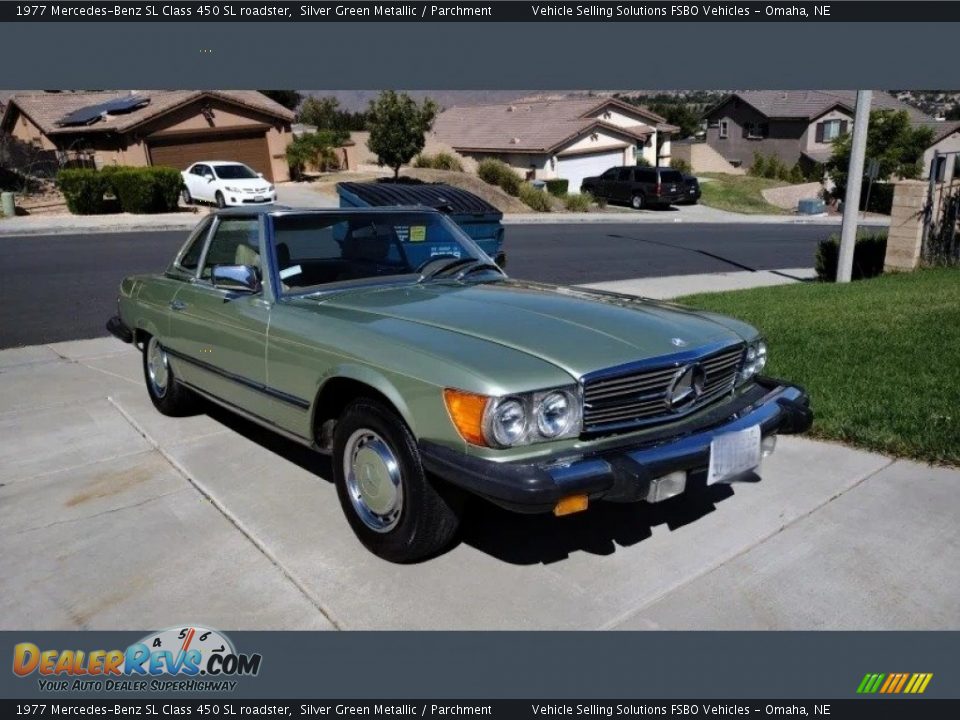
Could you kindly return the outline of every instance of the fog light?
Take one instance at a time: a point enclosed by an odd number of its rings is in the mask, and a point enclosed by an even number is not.
[[[651,481],[646,498],[649,503],[656,503],[671,498],[684,492],[687,478],[687,471],[678,471],[655,479]]]
[[[560,500],[556,505],[553,512],[557,517],[584,511],[588,508],[588,497],[585,493],[581,495],[575,495],[566,497]]]
[[[763,438],[761,442],[761,453],[762,457],[768,457],[773,453],[776,447],[777,437],[774,433]]]

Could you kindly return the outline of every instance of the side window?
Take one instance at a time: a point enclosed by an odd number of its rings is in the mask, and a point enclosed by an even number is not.
[[[618,180],[621,181],[629,182],[633,181],[632,172],[631,168],[624,167],[619,169],[618,174]]]
[[[178,266],[183,269],[192,272],[196,271],[203,250],[204,244],[210,224],[206,222],[196,229],[188,242],[188,246],[180,258]]]
[[[614,180],[618,177],[619,168],[610,168],[602,174],[601,178],[602,177],[607,180]]]
[[[638,168],[635,172],[637,182],[650,183],[656,183],[656,173],[652,170],[648,169]]]
[[[255,218],[230,218],[221,220],[209,245],[200,278],[210,279],[214,265],[249,265],[254,267],[262,274],[261,260],[259,252],[259,221]]]

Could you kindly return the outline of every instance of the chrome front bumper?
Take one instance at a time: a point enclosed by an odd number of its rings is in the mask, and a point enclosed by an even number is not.
[[[589,454],[567,455],[535,461],[499,462],[479,458],[430,442],[420,443],[424,466],[430,472],[455,485],[511,510],[528,513],[549,512],[563,499],[575,495],[620,502],[640,501],[657,496],[651,490],[658,479],[682,471],[688,473],[706,470],[709,462],[711,443],[716,436],[756,426],[760,427],[762,437],[803,432],[811,426],[813,417],[805,390],[773,379],[760,377],[753,391],[734,403],[704,414],[690,432],[657,437],[655,431],[639,441],[603,449]]]

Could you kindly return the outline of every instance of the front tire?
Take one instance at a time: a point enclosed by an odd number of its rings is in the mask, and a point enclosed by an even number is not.
[[[217,191],[215,197],[215,201],[218,208],[222,209],[226,207],[226,203],[224,195],[221,191]]]
[[[143,347],[143,365],[145,381],[150,398],[156,409],[164,415],[178,417],[192,414],[196,407],[196,398],[191,391],[177,382],[169,362],[169,357],[156,337],[150,335]]]
[[[389,406],[377,400],[362,398],[350,404],[337,422],[333,439],[333,473],[339,499],[350,526],[360,541],[374,554],[390,562],[407,563],[429,558],[447,548],[453,540],[459,527],[461,506],[460,499],[451,487],[437,488],[424,472],[416,441],[404,422]]]

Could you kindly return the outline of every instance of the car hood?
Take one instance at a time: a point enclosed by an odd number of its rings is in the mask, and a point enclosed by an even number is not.
[[[246,190],[261,189],[266,189],[270,183],[262,178],[240,179],[223,179],[221,178],[216,181],[222,185],[226,185]]]
[[[404,322],[434,327],[494,343],[546,360],[577,378],[589,372],[662,355],[671,354],[718,342],[736,342],[754,338],[756,330],[731,318],[698,313],[682,307],[599,291],[509,280],[490,283],[467,284],[438,282],[407,286],[347,291],[300,300],[351,311],[373,324]],[[448,351],[453,359],[459,350],[452,344]]]

